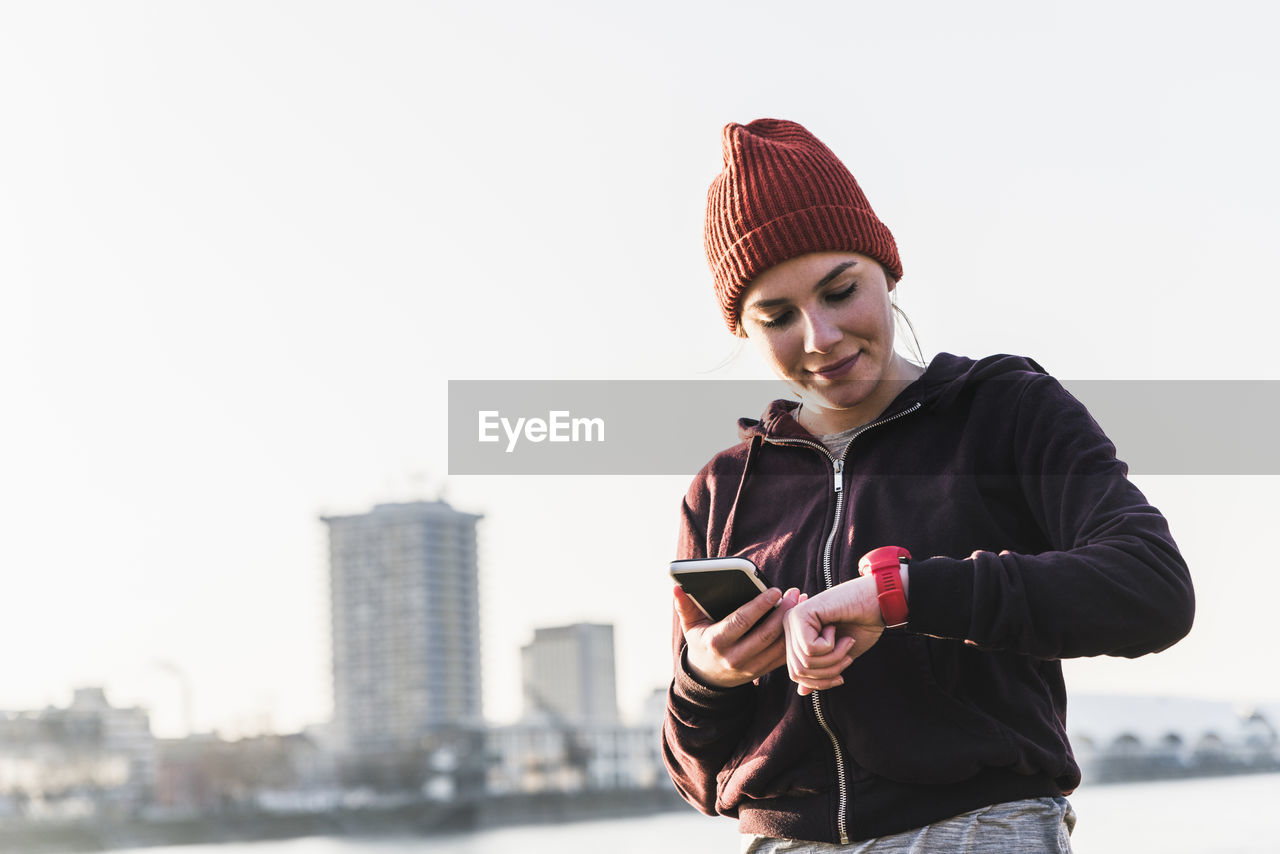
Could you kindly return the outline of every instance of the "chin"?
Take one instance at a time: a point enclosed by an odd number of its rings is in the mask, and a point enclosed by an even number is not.
[[[826,398],[813,396],[802,398],[806,404],[816,409],[832,412],[838,412],[855,410],[866,401],[865,397],[852,400],[833,400]]]
[[[805,397],[812,405],[834,410],[855,408],[863,404],[871,397],[875,387],[874,381],[849,381],[838,389],[816,390]],[[831,391],[838,391],[843,393],[832,395]]]

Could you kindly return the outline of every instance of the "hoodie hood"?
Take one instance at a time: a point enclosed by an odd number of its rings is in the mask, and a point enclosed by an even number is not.
[[[955,405],[968,389],[981,382],[1002,379],[1008,380],[1025,378],[1028,373],[1041,374],[1047,373],[1038,363],[1028,357],[1000,354],[976,360],[943,352],[936,355],[921,376],[905,388],[876,420],[893,416],[918,404],[936,410],[945,410]],[[743,418],[738,421],[739,437],[746,441],[756,437],[767,439],[815,439],[813,435],[793,418],[800,401],[780,399],[770,403],[760,419]]]

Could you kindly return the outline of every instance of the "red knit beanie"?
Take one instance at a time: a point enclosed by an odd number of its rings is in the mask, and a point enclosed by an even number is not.
[[[849,251],[875,258],[895,280],[903,274],[894,237],[873,211],[853,176],[829,148],[798,123],[775,119],[760,119],[745,125],[730,123],[723,130],[724,169],[712,183],[708,193],[704,243],[723,315],[731,331],[737,331],[741,296],[752,279],[769,268],[794,257],[817,251]]]

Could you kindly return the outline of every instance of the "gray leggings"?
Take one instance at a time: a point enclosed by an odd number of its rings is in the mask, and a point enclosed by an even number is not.
[[[890,836],[844,845],[747,835],[742,836],[742,854],[898,854],[1043,854],[1071,854],[1070,836],[1076,821],[1075,814],[1065,797],[1022,800],[992,805],[923,827]]]

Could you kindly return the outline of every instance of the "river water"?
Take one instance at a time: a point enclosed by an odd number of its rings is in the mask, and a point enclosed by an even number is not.
[[[1275,829],[1280,802],[1280,773],[1233,777],[1086,787],[1070,798],[1079,818],[1072,842],[1075,854],[1273,854],[1280,851],[1280,838]],[[507,854],[566,854],[572,852],[615,854],[684,854],[735,854],[739,845],[734,821],[704,817],[692,810],[636,818],[496,829],[460,835],[404,839],[361,839],[317,837],[285,841],[132,849],[126,854]]]

